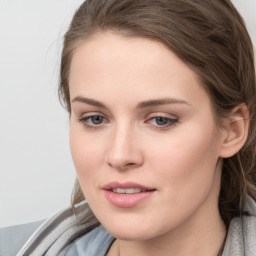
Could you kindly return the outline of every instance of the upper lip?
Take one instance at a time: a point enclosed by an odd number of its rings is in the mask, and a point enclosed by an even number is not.
[[[118,182],[113,182],[109,183],[103,186],[103,189],[108,190],[110,190],[118,188],[126,189],[133,188],[138,188],[144,190],[155,190],[155,188],[148,187],[134,182],[126,182],[122,183]]]

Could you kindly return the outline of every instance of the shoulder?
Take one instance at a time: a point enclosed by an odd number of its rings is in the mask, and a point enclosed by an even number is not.
[[[245,209],[249,214],[250,215],[256,217],[256,201],[251,198],[252,197],[247,196],[246,202]]]
[[[19,250],[34,232],[43,222],[43,221],[44,220],[40,221],[19,225],[2,228],[0,228],[0,255],[9,256],[11,256],[16,255]]]
[[[255,255],[256,249],[256,202],[252,198],[248,197],[247,198],[245,210],[248,214],[232,219],[229,228],[228,232],[225,246],[223,256],[230,256],[228,255],[237,256],[244,255],[244,252],[249,256]]]
[[[23,239],[23,245],[20,249],[17,254],[12,254],[17,256],[32,255],[38,256],[45,255],[46,251],[48,256],[64,255],[80,237],[88,233],[99,225],[99,223],[94,216],[90,214],[90,209],[87,203],[84,201],[75,207],[77,214],[74,214],[74,210],[71,206],[65,209],[58,212],[43,222],[37,230],[30,236]]]
[[[246,207],[249,214],[244,216],[243,215],[242,224],[244,239],[244,243],[245,251],[248,253],[245,255],[255,255],[256,249],[256,203],[252,198],[248,197]]]

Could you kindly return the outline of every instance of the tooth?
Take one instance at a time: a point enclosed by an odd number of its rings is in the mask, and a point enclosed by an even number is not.
[[[115,193],[122,194],[132,194],[137,193],[144,192],[147,190],[143,190],[139,188],[129,188],[125,189],[121,188],[114,188],[111,190]]]
[[[119,188],[118,187],[116,192],[119,193],[125,193],[125,189]]]
[[[135,189],[133,188],[128,188],[130,189],[125,189],[125,193],[127,194],[131,194],[135,193]]]

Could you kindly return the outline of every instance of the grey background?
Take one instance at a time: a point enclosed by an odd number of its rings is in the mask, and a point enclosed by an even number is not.
[[[0,227],[28,222],[48,217],[55,212],[69,205],[71,192],[75,177],[75,172],[69,151],[68,130],[68,115],[59,103],[57,95],[57,87],[60,55],[63,36],[75,10],[82,2],[82,0],[46,0],[42,1],[34,0],[0,0],[0,144]],[[256,0],[233,0],[246,21],[249,30],[256,46]]]

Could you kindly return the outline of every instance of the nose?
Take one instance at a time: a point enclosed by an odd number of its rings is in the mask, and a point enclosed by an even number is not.
[[[143,160],[142,148],[138,140],[136,140],[136,132],[131,129],[132,128],[126,127],[119,127],[114,131],[112,136],[110,137],[110,141],[108,150],[106,156],[106,160],[108,165],[115,169],[120,170],[124,170],[141,166],[143,164],[144,158]]]

